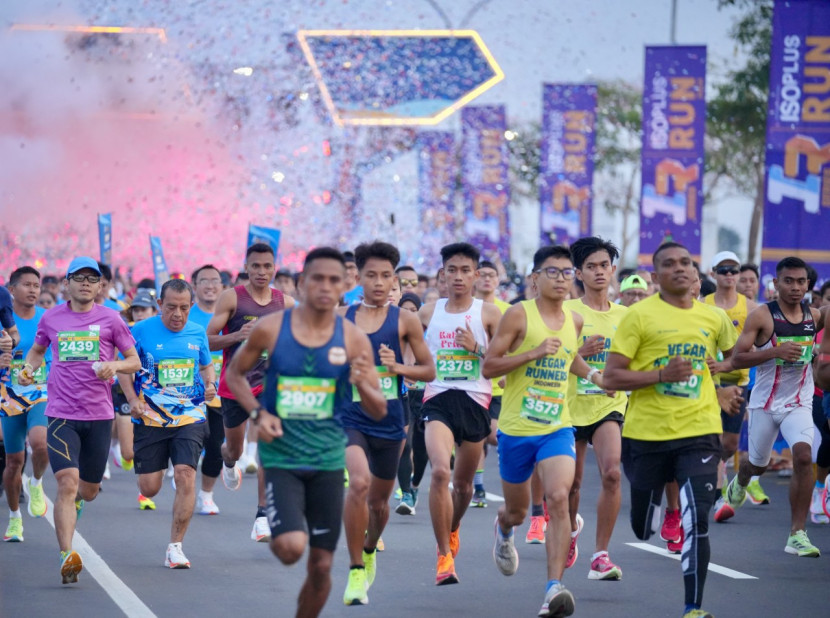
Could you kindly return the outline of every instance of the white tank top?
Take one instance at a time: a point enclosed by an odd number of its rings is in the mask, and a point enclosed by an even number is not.
[[[425,334],[426,342],[435,362],[437,372],[436,379],[426,385],[424,396],[425,401],[436,395],[449,390],[459,390],[467,392],[470,397],[485,408],[489,407],[492,391],[491,381],[483,378],[481,371],[483,359],[464,349],[455,343],[456,329],[469,326],[479,347],[487,347],[488,339],[483,323],[482,314],[483,300],[474,298],[469,310],[459,313],[448,313],[446,309],[447,299],[439,299],[436,303],[433,314]]]

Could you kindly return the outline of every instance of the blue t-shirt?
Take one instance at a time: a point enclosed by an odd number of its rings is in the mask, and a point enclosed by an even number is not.
[[[344,294],[344,300],[346,305],[350,305],[358,303],[362,301],[364,297],[364,292],[362,286],[359,285]]]
[[[191,308],[189,315],[188,322],[196,323],[206,329],[210,321],[214,314],[206,312],[199,307],[198,304],[194,304]],[[217,378],[220,376],[223,364],[223,355],[222,350],[210,351],[212,357],[214,368]]]
[[[5,415],[11,416],[25,412],[33,405],[47,401],[47,390],[46,381],[52,358],[51,348],[47,348],[42,365],[35,374],[35,383],[25,387],[18,385],[16,378],[34,341],[39,321],[46,310],[40,307],[35,307],[35,315],[29,319],[25,319],[16,314],[12,314],[20,335],[20,342],[13,350],[12,365],[9,372],[4,372],[2,397],[4,401],[0,416]]]
[[[12,297],[7,288],[0,286],[0,324],[4,330],[15,326],[13,311]]]
[[[143,369],[135,375],[134,386],[136,393],[144,394],[145,414],[140,420],[132,419],[137,424],[143,423],[150,426],[172,427],[205,422],[204,393],[205,387],[199,372],[200,367],[212,363],[205,329],[197,324],[189,321],[181,331],[173,332],[164,325],[160,316],[155,316],[134,324],[132,332],[136,342],[136,347]]]

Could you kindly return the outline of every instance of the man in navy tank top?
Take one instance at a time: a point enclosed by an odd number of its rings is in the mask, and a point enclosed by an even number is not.
[[[267,518],[271,533],[271,549],[281,562],[288,565],[297,563],[310,545],[306,579],[298,599],[297,616],[312,617],[320,613],[330,593],[333,556],[339,537],[343,506],[345,451],[346,440],[342,425],[344,403],[352,400],[354,390],[359,395],[363,411],[376,422],[386,417],[387,401],[381,390],[369,338],[356,326],[334,312],[345,287],[345,264],[342,254],[335,249],[323,247],[308,252],[298,284],[303,303],[297,307],[259,319],[237,353],[226,367],[227,384],[240,406],[258,426],[260,444],[259,453],[266,480]],[[271,358],[264,379],[264,392],[258,401],[247,378],[265,351]]]
[[[241,486],[242,472],[237,463],[243,453],[246,428],[247,412],[239,404],[225,381],[225,369],[235,352],[247,339],[256,321],[264,316],[294,305],[293,299],[270,287],[275,271],[275,257],[273,249],[265,243],[255,243],[246,250],[245,272],[248,276],[248,282],[225,291],[220,296],[207,330],[211,351],[223,350],[223,366],[220,375],[218,394],[221,399],[221,410],[225,432],[225,443],[221,446],[223,483],[229,490],[236,490]],[[268,529],[264,508],[265,503],[263,475],[258,472],[258,506],[251,537],[255,541],[268,542]],[[247,377],[255,397],[260,393],[268,359],[266,352],[251,368]]]
[[[377,241],[356,247],[355,256],[364,297],[361,303],[341,308],[338,312],[368,335],[371,342],[374,363],[379,374],[381,389],[387,402],[387,415],[380,423],[366,414],[356,388],[343,404],[342,416],[347,438],[346,459],[349,481],[343,518],[350,557],[350,572],[343,600],[345,605],[360,605],[368,603],[367,591],[375,579],[378,541],[389,518],[389,499],[392,493],[405,438],[406,420],[402,397],[402,379],[427,382],[435,379],[435,366],[424,340],[422,327],[415,313],[400,310],[398,306],[389,302],[389,294],[396,277],[395,270],[400,258],[398,250],[391,244]],[[416,365],[404,365],[403,348],[410,345]]]

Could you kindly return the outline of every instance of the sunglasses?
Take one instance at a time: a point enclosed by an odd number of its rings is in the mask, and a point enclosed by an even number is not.
[[[409,286],[413,287],[417,287],[418,283],[418,279],[411,279],[401,278],[399,279],[401,287]]]
[[[72,274],[68,278],[73,281],[79,283],[88,282],[94,284],[100,282],[102,276],[96,275]]]
[[[548,267],[543,269],[539,269],[535,272],[540,273],[544,272],[547,278],[553,280],[557,278],[561,275],[563,279],[570,280],[574,278],[575,274],[575,268],[566,268],[562,269],[555,267]]]
[[[739,268],[730,266],[725,266],[721,267],[718,267],[715,272],[719,275],[736,275],[740,273]]]

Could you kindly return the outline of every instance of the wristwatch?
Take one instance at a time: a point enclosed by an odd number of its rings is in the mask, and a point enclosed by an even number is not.
[[[259,406],[253,410],[252,409],[249,413],[249,418],[254,421],[256,421],[264,410],[263,406]]]
[[[586,378],[587,381],[592,381],[592,377],[600,372],[597,368],[593,367],[591,367],[588,372]]]

